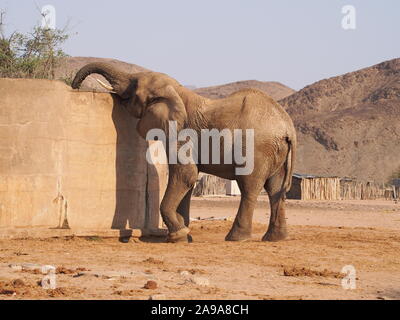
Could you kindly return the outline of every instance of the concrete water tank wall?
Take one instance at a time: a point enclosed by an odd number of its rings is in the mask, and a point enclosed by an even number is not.
[[[61,82],[45,80],[7,79],[0,79],[0,233],[8,228],[32,227],[69,228],[76,230],[133,229],[150,230],[159,228],[159,202],[165,188],[167,171],[164,165],[155,167],[147,163],[145,156],[148,144],[136,132],[136,120],[130,116],[112,95],[105,93],[81,92],[75,91]]]

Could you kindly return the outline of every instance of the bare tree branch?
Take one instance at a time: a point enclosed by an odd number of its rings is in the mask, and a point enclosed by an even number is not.
[[[4,18],[6,13],[4,9],[0,10],[0,33],[1,39],[5,39],[4,28]]]

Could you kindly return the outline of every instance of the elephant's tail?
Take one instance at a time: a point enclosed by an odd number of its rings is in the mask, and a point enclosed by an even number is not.
[[[285,195],[291,188],[292,182],[292,178],[294,167],[295,158],[296,144],[296,137],[288,137],[290,136],[286,137],[286,141],[288,145],[288,151],[286,159],[284,166],[285,166],[285,174],[284,179],[282,185],[282,191],[284,191]]]

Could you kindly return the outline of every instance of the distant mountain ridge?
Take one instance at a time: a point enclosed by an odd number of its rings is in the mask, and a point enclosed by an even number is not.
[[[319,81],[279,101],[286,109],[293,119],[298,132],[299,148],[296,170],[303,173],[345,176],[353,176],[363,180],[387,181],[392,174],[400,167],[400,59],[394,59],[373,66],[332,78]]]
[[[199,94],[208,98],[214,99],[218,99],[223,98],[231,94],[236,91],[247,88],[255,88],[265,92],[266,93],[276,100],[282,99],[294,93],[294,90],[278,82],[271,81],[269,82],[265,82],[254,80],[248,80],[246,81],[240,81],[221,85],[217,86],[207,87],[196,89],[194,91]]]

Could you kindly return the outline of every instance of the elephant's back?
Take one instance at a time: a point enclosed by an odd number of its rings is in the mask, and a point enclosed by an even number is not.
[[[252,128],[264,131],[271,131],[276,134],[280,131],[293,134],[294,126],[291,118],[281,105],[271,97],[265,93],[257,89],[245,89],[234,93],[230,97],[235,99],[240,98],[242,101],[240,111],[240,117],[243,127]]]
[[[271,137],[281,136],[283,137],[296,135],[293,123],[290,117],[281,105],[272,98],[263,92],[257,89],[242,89],[223,99],[213,100],[209,106],[207,117],[209,121],[210,127],[221,130],[225,128],[232,129],[255,129],[255,138],[268,136]]]

